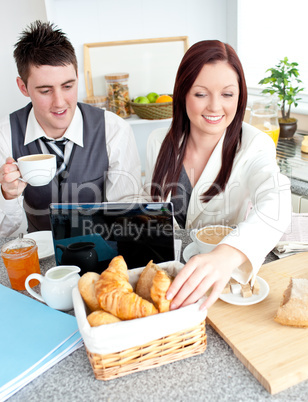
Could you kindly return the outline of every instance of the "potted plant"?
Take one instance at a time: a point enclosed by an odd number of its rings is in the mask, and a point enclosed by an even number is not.
[[[286,57],[280,61],[274,68],[267,69],[266,72],[270,72],[270,76],[262,79],[259,84],[268,86],[261,92],[265,94],[275,94],[279,97],[278,105],[281,110],[281,117],[279,118],[280,132],[280,138],[285,138],[287,139],[292,138],[297,128],[297,119],[290,117],[292,103],[296,107],[298,103],[297,102],[302,98],[297,97],[299,92],[304,90],[297,85],[301,83],[299,77],[299,72],[297,68],[298,64],[295,62],[289,63],[288,58]]]

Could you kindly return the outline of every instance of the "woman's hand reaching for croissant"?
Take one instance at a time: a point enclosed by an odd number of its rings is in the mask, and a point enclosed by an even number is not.
[[[171,285],[167,293],[167,299],[173,299],[170,308],[172,310],[194,303],[200,299],[212,287],[211,291],[207,298],[200,308],[202,311],[210,308],[218,298],[231,276],[233,270],[238,267],[247,260],[247,257],[240,251],[226,244],[222,244],[217,246],[212,252],[205,254],[199,254],[191,258],[178,274]]]

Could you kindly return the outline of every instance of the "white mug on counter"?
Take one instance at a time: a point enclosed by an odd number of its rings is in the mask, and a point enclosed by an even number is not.
[[[200,229],[194,229],[190,232],[190,236],[196,245],[198,249],[199,253],[208,253],[214,249],[222,240],[223,238],[234,230],[232,227],[221,225],[210,225],[204,227]]]
[[[32,274],[28,276],[25,282],[25,286],[30,295],[45,303],[50,307],[58,310],[67,311],[73,309],[72,290],[77,285],[80,278],[79,271],[80,273],[80,268],[72,265],[64,265],[51,268],[46,272],[45,276],[38,274]],[[32,279],[37,279],[41,284],[41,294],[36,293],[29,285],[29,281]]]
[[[54,177],[56,173],[57,168],[56,163],[56,156],[53,154],[32,154],[34,155],[29,155],[18,158],[15,163],[18,167],[22,177],[21,178],[22,181],[26,182],[32,186],[43,186],[48,184]]]

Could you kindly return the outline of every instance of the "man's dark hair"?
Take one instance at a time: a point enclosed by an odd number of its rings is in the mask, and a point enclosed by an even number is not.
[[[64,33],[52,23],[44,23],[38,20],[29,25],[22,33],[18,41],[15,45],[15,49],[13,53],[19,74],[26,86],[30,71],[30,67],[34,66],[38,67],[43,65],[58,66],[65,66],[71,64],[73,65],[77,74],[77,60],[74,48]]]

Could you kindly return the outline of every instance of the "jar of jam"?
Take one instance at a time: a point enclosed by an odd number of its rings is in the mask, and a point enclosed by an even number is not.
[[[12,240],[2,246],[1,251],[1,255],[8,274],[12,289],[19,290],[25,290],[25,282],[27,277],[31,274],[36,273],[40,274],[40,268],[38,256],[38,248],[36,243],[33,239],[27,238],[19,238]],[[35,279],[30,282],[31,287],[38,285],[40,283]]]
[[[129,102],[129,94],[128,83],[129,73],[116,73],[114,74],[105,75],[106,82],[107,88],[107,109],[112,112],[123,118],[130,117],[131,113]]]

